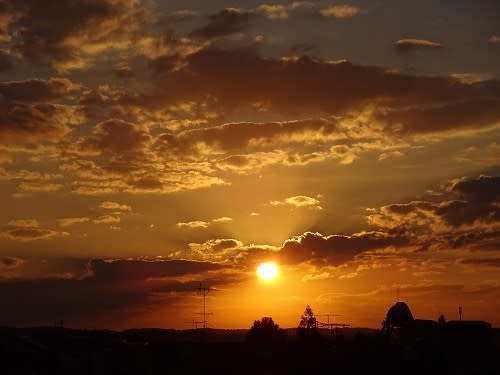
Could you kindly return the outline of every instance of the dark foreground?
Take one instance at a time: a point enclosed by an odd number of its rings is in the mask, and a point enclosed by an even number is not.
[[[0,328],[0,373],[7,375],[22,374],[178,374],[296,374],[328,373],[343,374],[433,374],[500,374],[498,358],[500,358],[499,341],[500,333],[498,329],[491,331],[491,337],[482,338],[479,342],[462,337],[433,336],[403,344],[397,340],[388,341],[374,330],[360,329],[340,329],[333,335],[325,330],[318,335],[296,336],[296,330],[287,330],[287,335],[281,342],[267,343],[247,343],[245,330],[231,330],[183,331],[152,329],[130,330],[122,332],[51,328]]]

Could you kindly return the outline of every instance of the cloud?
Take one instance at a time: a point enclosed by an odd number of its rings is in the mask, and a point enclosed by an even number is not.
[[[9,226],[20,227],[33,227],[35,228],[40,226],[40,222],[38,220],[34,219],[13,219],[15,220],[10,220],[8,223]]]
[[[263,4],[254,9],[255,13],[261,14],[271,19],[288,19],[291,11],[299,9],[306,9],[314,7],[314,5],[312,2],[304,1],[296,1],[289,4]]]
[[[215,263],[180,260],[169,261],[165,260],[123,259],[94,259],[86,262],[88,271],[83,277],[59,277],[25,280],[7,280],[0,282],[0,307],[2,311],[0,325],[11,325],[18,326],[47,324],[52,322],[55,318],[63,320],[72,326],[83,326],[87,328],[105,327],[116,328],[123,324],[128,328],[128,319],[144,315],[148,310],[162,308],[175,304],[178,300],[180,292],[192,294],[200,282],[210,286],[227,285],[238,280],[239,276],[228,272],[213,276],[213,271],[221,271],[227,267]],[[186,275],[190,275],[189,280],[181,279]],[[66,275],[63,267],[59,272]],[[57,293],[47,293],[47,291],[57,291]]]
[[[320,201],[318,199],[307,196],[293,196],[280,201],[271,201],[270,204],[275,206],[286,205],[297,207],[304,207],[318,209],[323,209],[320,205]]]
[[[56,220],[60,227],[67,227],[72,226],[76,224],[85,223],[90,221],[90,218],[86,217],[67,217],[69,218],[64,218],[58,219]]]
[[[254,15],[250,12],[242,9],[232,8],[227,8],[210,16],[207,24],[193,31],[190,36],[197,38],[207,39],[224,36],[241,32],[243,30],[247,27],[251,19]]]
[[[200,244],[198,243],[193,243],[189,244],[190,248],[195,251],[203,255],[207,255],[226,252],[229,250],[241,248],[243,247],[243,243],[241,241],[234,239],[212,239]]]
[[[428,40],[424,39],[417,39],[410,38],[406,39],[402,39],[398,40],[393,43],[393,47],[399,52],[410,52],[418,50],[438,50],[443,48],[442,44]]]
[[[380,121],[385,124],[385,132],[400,135],[422,134],[440,131],[441,132],[448,132],[455,131],[459,129],[477,129],[491,127],[497,125],[499,120],[499,110],[500,98],[485,98],[472,99],[431,107],[418,107],[407,109],[397,109],[377,114],[376,118]]]
[[[392,246],[398,247],[408,244],[408,240],[405,236],[398,233],[383,232],[362,232],[349,235],[323,235],[319,233],[307,232],[303,234],[292,238],[286,241],[279,252],[279,256],[282,262],[293,263],[310,262],[314,264],[339,265],[351,260],[357,255],[370,250],[381,249]]]
[[[258,16],[263,16],[269,19],[285,19],[289,18],[290,12],[299,9],[305,9],[314,7],[314,3],[303,1],[299,1],[288,4],[262,4],[254,8],[249,9],[239,8],[226,8],[216,13],[209,16],[208,23],[188,34],[193,38],[210,39],[235,34],[243,32]]]
[[[186,227],[189,228],[206,228],[211,224],[208,222],[197,220],[195,221],[183,222],[178,222],[176,225],[177,227],[182,228]]]
[[[6,51],[2,49],[0,49],[0,72],[4,72],[9,70],[13,68],[14,64],[13,59],[10,54]],[[1,41],[1,36],[0,39]]]
[[[107,153],[121,160],[133,160],[144,155],[142,152],[146,144],[150,139],[148,132],[142,129],[137,125],[120,120],[115,119],[111,119],[99,123],[95,126],[91,134],[81,140],[79,147],[81,151],[85,151],[103,153]]]
[[[40,193],[40,192],[44,193],[55,192],[63,189],[65,185],[61,184],[52,183],[36,182],[38,183],[32,182],[23,182],[17,186],[17,191],[21,193]]]
[[[153,147],[159,152],[171,153],[204,154],[216,154],[243,149],[250,147],[257,148],[266,148],[286,144],[295,144],[319,142],[325,142],[345,138],[345,134],[334,119],[311,119],[307,120],[261,123],[256,122],[230,123],[206,128],[183,131],[175,135],[167,133],[160,135],[154,143]],[[231,165],[239,164],[238,156],[233,156],[232,159],[225,160],[224,163]],[[245,163],[245,156],[240,156],[241,163]]]
[[[118,202],[109,201],[105,201],[99,204],[99,208],[108,209],[106,210],[126,211],[131,211],[131,207],[127,205],[118,203]]]
[[[500,194],[500,177],[482,175],[476,178],[461,178],[453,181],[448,188],[448,191],[456,194],[460,197],[476,203],[479,202],[493,202],[498,201]]]
[[[184,10],[180,10],[169,13],[165,15],[163,19],[168,22],[173,21],[175,22],[193,18],[197,16],[199,14],[198,13],[192,10],[186,9],[182,9]]]
[[[126,260],[122,259],[112,260],[107,260],[97,259],[90,262],[91,269],[95,278],[101,280],[112,281],[112,282],[132,280],[144,280],[158,278],[172,277],[190,274],[196,274],[212,270],[219,270],[225,267],[216,263],[185,260]]]
[[[499,44],[500,42],[500,36],[498,35],[491,35],[488,40],[489,43],[495,44]]]
[[[59,237],[67,236],[69,234],[66,232],[59,232],[54,230],[41,228],[31,227],[20,227],[16,228],[8,229],[0,231],[0,237],[6,238],[10,240],[19,241],[29,241],[45,239],[51,239]]]
[[[34,63],[48,63],[60,71],[85,67],[88,63],[86,57],[110,48],[117,49],[125,49],[131,44],[131,35],[141,29],[149,19],[149,11],[137,7],[138,2],[131,0],[63,0],[53,4],[43,4],[30,0],[22,0],[14,2],[7,2],[4,12],[10,19],[8,28],[11,34],[17,36],[11,40],[14,48],[27,60]]]
[[[380,226],[393,228],[400,226],[412,227],[417,231],[425,230],[440,233],[445,233],[462,228],[478,229],[485,228],[494,228],[500,224],[500,207],[499,203],[500,177],[480,176],[476,178],[463,178],[452,181],[445,191],[450,194],[441,196],[442,201],[413,201],[406,203],[390,204],[382,207],[368,217],[369,222]]]
[[[40,143],[55,143],[62,140],[71,130],[71,125],[79,124],[83,119],[76,109],[69,106],[48,104],[25,105],[20,103],[4,103],[0,100],[0,145],[13,146],[24,146],[27,151],[36,149]]]
[[[460,260],[462,264],[481,265],[495,267],[500,267],[500,258],[496,257],[498,258],[472,258]]]
[[[0,269],[13,269],[24,263],[25,261],[24,259],[17,257],[4,257],[0,258]]]
[[[320,14],[324,17],[331,18],[350,18],[355,16],[359,14],[360,8],[348,5],[336,5],[336,6],[325,8],[320,10]]]
[[[155,96],[121,96],[116,99],[118,104],[153,109],[160,106],[179,104],[189,101],[204,102],[206,106],[217,113],[228,113],[245,109],[255,109],[255,105],[265,105],[266,110],[291,116],[300,114],[319,113],[341,116],[353,111],[362,111],[368,107],[377,106],[375,112],[397,115],[404,112],[434,114],[439,116],[432,126],[418,123],[409,116],[402,118],[401,126],[409,130],[414,126],[418,126],[427,133],[450,129],[458,120],[458,127],[465,126],[475,128],[495,125],[499,119],[498,102],[500,86],[496,80],[466,84],[449,76],[417,76],[395,72],[379,67],[357,65],[346,61],[336,62],[318,60],[306,56],[291,59],[261,58],[254,50],[244,49],[223,50],[213,47],[206,47],[184,57],[181,69],[164,73],[157,83],[158,90]],[[169,142],[175,142],[175,137],[165,135],[159,139],[163,142],[170,137]],[[392,124],[384,129],[392,132],[398,124]],[[480,122],[470,121],[480,114]],[[455,113],[458,109],[465,120]],[[245,124],[240,124],[242,131],[246,129]],[[272,129],[280,128],[277,124]],[[249,138],[243,138],[242,143]]]
[[[228,222],[233,221],[233,218],[224,216],[225,217],[221,217],[213,219],[212,218],[212,222],[217,223]]]
[[[113,224],[120,223],[121,220],[119,216],[107,215],[102,215],[93,220],[94,223],[99,224]]]
[[[396,151],[385,152],[380,154],[378,160],[381,161],[389,159],[398,158],[404,157],[405,155],[403,152],[399,151],[396,150]]]
[[[66,78],[51,78],[49,79],[31,79],[20,81],[10,81],[0,83],[0,94],[8,101],[19,101],[31,103],[37,103],[44,102],[56,99],[65,98],[74,93],[80,90],[81,86]]]
[[[58,174],[53,174],[43,173],[36,171],[26,170],[20,169],[22,170],[8,170],[0,167],[0,181],[47,181],[62,178],[62,175]]]

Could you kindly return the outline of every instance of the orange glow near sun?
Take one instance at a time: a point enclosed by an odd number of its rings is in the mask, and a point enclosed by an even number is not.
[[[268,281],[275,279],[278,273],[278,266],[273,262],[265,262],[260,264],[257,268],[257,275],[261,280]]]

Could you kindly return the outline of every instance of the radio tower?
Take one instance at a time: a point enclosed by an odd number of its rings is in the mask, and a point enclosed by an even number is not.
[[[197,288],[196,289],[198,293],[198,294],[203,296],[203,311],[201,314],[203,315],[203,319],[202,324],[203,322],[203,328],[206,329],[206,315],[212,314],[206,312],[206,297],[209,292],[215,289],[213,289],[209,287],[203,287],[201,283],[200,282],[200,286]]]

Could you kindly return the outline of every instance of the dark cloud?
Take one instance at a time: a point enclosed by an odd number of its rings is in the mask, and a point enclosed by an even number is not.
[[[42,141],[56,142],[65,136],[70,130],[66,121],[61,120],[60,115],[68,111],[64,108],[56,107],[52,105],[42,105],[28,106],[20,104],[6,105],[2,106],[0,103],[0,144],[9,145],[19,145],[34,143]]]
[[[305,56],[298,58],[281,59],[260,57],[253,48],[225,50],[212,47],[207,47],[181,58],[181,68],[172,70],[173,56],[165,55],[165,72],[159,63],[155,69],[157,92],[148,95],[124,94],[116,98],[116,105],[139,107],[156,110],[165,106],[193,101],[205,104],[219,113],[229,112],[260,105],[268,110],[288,114],[306,114],[310,113],[341,114],[351,110],[360,110],[369,105],[379,104],[379,120],[387,122],[386,131],[391,132],[399,131],[406,134],[439,132],[461,127],[478,128],[495,124],[500,117],[498,102],[500,95],[500,84],[496,81],[465,83],[451,77],[427,76],[416,76],[390,71],[380,67],[358,65],[344,61],[332,62],[317,60]]]
[[[465,259],[460,262],[464,264],[478,265],[482,265],[496,267],[500,267],[500,258],[472,258],[468,259]]]
[[[112,119],[97,124],[90,135],[85,138],[81,143],[81,149],[90,151],[105,152],[121,155],[129,153],[135,153],[141,151],[150,138],[149,134],[138,126],[121,120]]]
[[[439,131],[454,131],[461,128],[479,128],[491,126],[497,123],[499,119],[500,97],[495,98],[486,97],[435,106],[387,111],[385,114],[378,115],[377,118],[387,124],[385,130],[389,133],[394,133],[400,135],[405,135],[421,133],[429,133]]]
[[[172,292],[193,292],[200,282],[212,286],[223,285],[240,280],[232,274],[207,275],[206,271],[221,269],[222,266],[206,262],[172,261],[118,260],[108,262],[96,259],[90,262],[91,275],[81,279],[65,278],[22,280],[8,280],[0,281],[0,308],[2,312],[0,319],[0,325],[18,325],[51,324],[55,320],[61,319],[70,324],[81,321],[88,327],[103,325],[99,320],[106,321],[108,326],[115,320],[125,319],[148,309],[167,306],[176,302],[178,297]],[[169,276],[181,276],[187,274],[198,277],[193,281],[180,281],[173,279],[152,281],[148,279]],[[158,295],[164,296],[159,300]],[[129,311],[134,308],[134,313]]]
[[[128,67],[119,67],[114,69],[113,68],[113,72],[118,78],[125,79],[130,78],[134,76],[134,72]]]
[[[158,260],[154,261],[136,260],[115,260],[107,261],[98,259],[91,261],[90,265],[96,279],[111,281],[144,280],[151,278],[156,278],[173,277],[188,274],[194,274],[223,269],[222,265],[216,263],[206,262],[200,262],[185,260],[166,260],[162,261]]]
[[[0,72],[4,72],[9,70],[13,68],[13,60],[11,56],[5,51],[1,49],[0,50]]]
[[[438,50],[444,47],[440,43],[424,39],[419,39],[409,38],[407,39],[401,39],[394,42],[393,46],[395,50],[401,53],[405,53],[412,52],[418,50]]]
[[[12,81],[0,83],[0,97],[7,101],[36,102],[42,102],[54,99],[66,98],[72,93],[79,90],[80,86],[74,83],[70,80],[66,78],[51,78],[49,79],[32,79],[20,81]]]
[[[390,246],[397,247],[406,245],[410,242],[405,234],[394,231],[390,232],[362,232],[349,235],[323,235],[319,233],[306,232],[302,235],[287,240],[283,245],[279,255],[281,260],[288,263],[310,262],[315,264],[334,265],[339,265],[351,260],[357,255],[370,250],[382,249]]]
[[[152,71],[155,76],[164,73],[168,73],[172,71],[178,61],[178,56],[174,55],[164,55],[150,60],[150,67]]]
[[[15,268],[24,263],[24,259],[16,257],[2,257],[4,258],[0,258],[0,269],[3,268],[10,269]]]
[[[453,182],[449,188],[451,192],[459,195],[460,197],[469,201],[474,201],[491,202],[498,201],[500,197],[500,177],[492,176],[486,176],[482,175],[475,179],[465,178],[459,179]]]
[[[61,236],[63,233],[49,229],[37,228],[23,228],[19,227],[21,228],[16,228],[4,230],[0,232],[0,236],[2,236],[12,240],[25,241],[30,241],[44,239],[49,239]]]
[[[209,17],[209,22],[205,25],[193,31],[190,35],[192,37],[204,39],[208,39],[233,34],[243,31],[248,25],[250,21],[255,15],[248,11],[234,8],[228,8],[210,16]]]
[[[101,46],[111,38],[113,34],[120,31],[124,33],[135,26],[133,21],[139,18],[134,6],[134,1],[126,0],[64,0],[56,2],[41,3],[35,0],[21,0],[16,2],[8,1],[2,2],[7,14],[12,18],[10,29],[16,36],[13,43],[14,47],[21,52],[24,58],[33,62],[49,62],[61,68],[81,67],[82,63],[79,47],[85,47],[85,43],[93,43]]]
[[[464,233],[453,233],[449,236],[445,235],[447,242],[453,247],[472,242],[470,236],[479,236],[475,238],[479,243],[484,234],[480,228],[493,229],[500,221],[500,204],[499,200],[500,178],[488,176],[481,176],[476,178],[463,178],[453,181],[443,193],[440,201],[414,201],[406,203],[390,204],[382,207],[375,213],[368,216],[369,222],[384,227],[395,227],[404,225],[410,227],[416,232],[428,231],[432,232],[436,231],[441,232],[446,228],[450,230],[458,230],[464,226],[475,228],[480,232],[464,236]]]
[[[79,90],[80,86],[65,78],[52,78],[47,80],[41,79],[34,79],[19,81],[12,81],[0,83],[0,144],[9,145],[34,145],[42,142],[47,143],[60,141],[65,135],[71,131],[71,126],[83,122],[83,116],[75,106],[47,103],[47,101],[62,100],[67,100],[71,94]]]
[[[283,122],[257,123],[232,123],[206,128],[189,130],[176,134],[162,134],[156,140],[154,146],[156,150],[168,153],[181,153],[187,155],[193,155],[200,152],[221,151],[225,152],[252,147],[263,147],[274,146],[280,143],[299,143],[325,140],[333,138],[342,138],[346,136],[339,128],[335,119],[326,120],[320,119],[317,120],[307,120]],[[243,159],[228,160],[232,163],[245,163]]]

